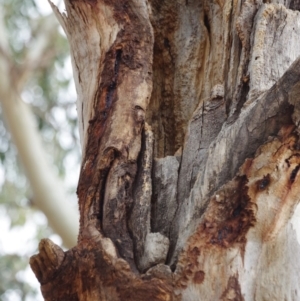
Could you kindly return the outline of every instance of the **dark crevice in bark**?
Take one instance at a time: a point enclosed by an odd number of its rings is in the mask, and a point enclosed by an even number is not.
[[[147,115],[151,114],[151,121],[148,122],[153,126],[156,139],[155,157],[163,157],[167,155],[173,155],[175,151],[175,136],[174,132],[175,126],[174,105],[173,100],[174,96],[171,87],[165,82],[172,80],[173,72],[172,67],[174,63],[172,58],[170,40],[167,38],[162,36],[158,37],[156,36],[154,48],[153,80],[153,90],[156,94],[152,94]],[[162,139],[164,141],[162,145],[164,146],[162,148],[161,144]],[[159,99],[162,102],[156,104]],[[166,56],[162,54],[166,52]],[[160,93],[157,96],[156,93]],[[157,104],[159,108],[156,108]]]
[[[145,124],[141,137],[141,144],[142,144],[137,163],[137,169],[132,188],[133,203],[128,220],[128,226],[133,242],[135,264],[141,273],[142,272],[150,267],[149,264],[147,254],[146,256],[147,250],[145,246],[148,235],[150,235],[151,231],[150,218],[151,220],[151,207],[152,185],[151,172],[152,174],[153,146],[153,134],[148,124]]]
[[[230,115],[227,121],[229,123],[234,123],[234,122],[239,116],[242,108],[244,104],[247,100],[248,95],[250,90],[248,78],[247,80],[246,78],[244,82],[242,79],[241,84],[241,88],[240,88],[238,100],[235,109],[234,107],[234,112],[232,112],[232,115]],[[248,65],[248,64],[249,63],[245,64]]]
[[[132,269],[136,270],[133,255],[133,245],[130,231],[127,223],[132,209],[131,207],[133,202],[131,191],[132,183],[136,175],[136,167],[135,156],[138,156],[139,137],[144,119],[145,109],[147,101],[137,94],[142,90],[136,91],[141,83],[151,86],[151,73],[153,38],[150,22],[145,18],[143,9],[133,3],[122,1],[115,3],[104,0],[107,5],[111,6],[114,19],[122,29],[118,32],[115,40],[108,51],[102,54],[103,71],[99,76],[99,84],[93,104],[94,110],[94,117],[90,122],[86,155],[83,161],[78,190],[81,220],[81,230],[89,224],[89,219],[98,218],[97,229],[106,236],[111,238],[118,250],[120,256],[128,261]],[[129,114],[127,121],[128,133],[123,136],[118,136],[114,119],[117,115],[122,118]],[[117,112],[117,106],[124,106],[124,113]],[[127,88],[134,92],[126,99]],[[123,80],[128,83],[129,87],[122,87]],[[118,95],[120,86],[123,91]],[[126,104],[131,103],[131,108]]]
[[[127,225],[129,232],[129,234],[133,242],[134,258],[135,264],[138,268],[139,264],[139,261],[144,251],[145,236],[144,231],[140,231],[142,227],[138,229],[135,224],[136,222],[136,218],[134,210],[135,210],[134,205],[129,209],[128,214]],[[142,140],[140,153],[137,159],[137,171],[132,186],[132,195],[135,203],[139,202],[139,191],[142,185],[141,182],[142,177],[143,169],[144,154],[146,150],[146,145],[145,130],[142,131],[141,140]],[[145,222],[147,221],[142,221]]]
[[[136,271],[133,255],[133,243],[129,233],[129,230],[127,226],[127,222],[129,218],[129,214],[133,201],[131,193],[132,182],[136,171],[136,164],[128,162],[123,157],[115,160],[111,168],[106,182],[105,189],[103,216],[103,231],[104,235],[112,240],[117,248],[120,256],[126,260],[134,271]]]
[[[178,20],[176,18],[178,11],[177,3],[169,1],[155,1],[151,1],[152,13],[151,23],[153,27],[154,33],[153,64],[153,90],[148,108],[146,114],[147,114],[146,121],[152,126],[155,138],[154,157],[164,157],[168,155],[173,155],[177,149],[176,136],[176,123],[174,95],[174,81],[176,48],[174,44],[174,36]]]
[[[207,209],[207,200],[223,185],[237,174],[239,168],[243,163],[245,159],[253,157],[258,147],[268,141],[270,136],[276,136],[282,127],[295,124],[292,118],[297,118],[292,114],[300,111],[290,103],[297,100],[289,98],[290,93],[296,88],[299,81],[299,70],[300,60],[298,59],[285,73],[272,88],[259,97],[254,105],[249,104],[242,109],[241,113],[234,123],[227,122],[223,125],[222,130],[211,145],[211,151],[205,163],[205,170],[199,174],[196,189],[193,189],[188,199],[180,198],[179,207],[174,222],[169,255],[169,262],[173,265],[176,263],[178,254],[182,247],[182,231],[188,232],[188,229],[193,229],[195,221],[202,215],[198,213]],[[221,163],[215,163],[216,158],[219,147],[222,147],[223,159]],[[195,212],[191,218],[187,220],[184,214],[185,210]],[[206,177],[206,188],[202,189],[203,177]],[[181,241],[177,245],[179,232],[181,235]],[[228,137],[230,137],[230,143],[228,143]],[[198,194],[195,202],[195,194]]]
[[[207,14],[204,14],[204,24],[207,30],[208,34],[209,36],[210,34],[210,25],[209,18]]]
[[[258,9],[259,5],[256,3],[254,3],[250,6],[247,0],[245,3],[241,3],[240,13],[240,17],[234,25],[236,27],[235,31],[231,30],[238,38],[237,56],[239,60],[235,75],[234,82],[236,83],[234,92],[230,101],[227,105],[228,111],[228,122],[232,123],[237,119],[244,104],[247,100],[248,94],[250,89],[249,86],[249,82],[250,80],[248,72],[248,68],[250,60],[251,48],[252,46],[250,41],[251,35],[255,31],[253,27],[255,23],[254,22]],[[232,18],[232,12],[231,15]]]
[[[105,194],[107,179],[110,169],[113,163],[113,160],[119,156],[118,152],[114,150],[114,154],[110,163],[108,167],[100,171],[99,188],[99,198],[98,200],[96,196],[94,200],[93,201],[94,211],[99,220],[99,224],[101,225],[101,229],[97,229],[102,232],[103,226],[102,224],[103,220],[103,210]]]
[[[300,11],[300,0],[291,0],[289,8],[293,10],[295,10]]]
[[[112,104],[114,92],[117,86],[118,74],[121,62],[122,56],[122,51],[123,50],[120,49],[116,50],[115,58],[114,71],[114,75],[110,84],[107,89],[106,101],[105,102],[105,108],[106,110],[110,108]]]
[[[269,186],[271,178],[270,180],[270,174],[268,174],[264,176],[261,180],[257,181],[256,186],[257,184],[257,189],[258,191],[262,191],[266,189]]]
[[[297,175],[300,168],[300,165],[297,165],[293,170],[290,176],[290,183],[293,184],[295,180]]]
[[[225,63],[224,72],[224,77],[225,79],[228,73],[229,75],[230,67],[230,55],[234,38],[238,38],[237,37],[235,30],[233,30],[233,23],[232,21],[234,17],[232,8],[230,11],[228,26],[228,33],[229,31],[228,41],[226,45],[227,49],[227,55]],[[233,97],[232,93],[229,91],[233,88],[230,86],[231,87],[227,86],[230,85],[229,81],[225,81],[224,90],[224,95],[226,112],[226,116],[230,116],[230,107],[232,103]],[[240,60],[240,54],[242,47],[241,41],[238,39],[239,43],[239,47],[237,49],[238,53],[237,56]],[[233,5],[233,1],[232,0],[231,6]]]
[[[157,172],[155,168],[155,162],[153,162],[153,166],[151,174],[151,178],[153,182],[152,189],[151,201],[150,220],[150,226],[151,232],[156,232],[157,230],[155,226],[156,214],[155,206],[157,202],[158,196],[159,195],[155,194],[155,189],[158,191],[162,190],[161,189],[161,184],[157,184],[155,181],[155,177]]]
[[[102,208],[103,199],[97,199],[96,189],[100,186],[102,190],[105,186],[107,174],[112,163],[109,159],[106,166],[98,166],[99,157],[105,157],[105,154],[100,154],[99,150],[102,138],[106,130],[109,117],[113,108],[113,104],[117,102],[116,87],[118,79],[118,74],[120,66],[122,51],[120,50],[115,51],[115,46],[113,45],[106,55],[104,62],[104,70],[105,70],[101,76],[101,82],[96,93],[94,103],[94,110],[95,108],[94,118],[89,121],[88,134],[88,140],[86,148],[86,153],[82,165],[77,191],[79,202],[80,214],[80,231],[79,236],[80,238],[84,224],[89,218],[89,206],[93,206],[94,210],[92,216],[101,218],[103,217]],[[92,196],[89,196],[89,189],[93,188],[95,192],[92,198],[91,203],[86,204],[87,200]],[[100,171],[95,171],[98,167]],[[101,194],[105,192],[100,192]]]

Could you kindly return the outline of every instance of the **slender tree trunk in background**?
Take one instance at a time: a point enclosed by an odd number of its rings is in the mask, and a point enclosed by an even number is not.
[[[26,63],[21,66],[15,63],[9,45],[2,14],[3,7],[1,5],[0,10],[0,100],[1,110],[13,141],[18,151],[18,157],[23,167],[29,182],[33,195],[33,202],[46,216],[50,225],[55,232],[61,236],[64,245],[70,248],[76,245],[76,239],[79,227],[77,210],[68,202],[68,198],[62,183],[58,180],[57,176],[47,160],[47,154],[42,144],[33,113],[28,105],[23,102],[21,95],[25,85],[33,73],[37,71],[45,59],[49,57],[49,52],[53,51],[53,47],[49,47],[53,35],[56,31],[58,26],[53,24],[55,20],[53,16],[45,20],[39,34],[27,45],[28,49],[24,60]]]
[[[65,252],[45,238],[40,244],[40,253],[31,258],[31,266],[41,284],[41,289],[45,300],[288,300],[300,300],[300,217],[299,213],[300,157],[299,125],[300,117],[300,28],[299,0],[266,1],[126,0],[66,0],[66,14],[61,14],[52,6],[66,32],[70,43],[74,74],[78,97],[78,108],[83,158],[78,190],[81,228],[77,246]]]

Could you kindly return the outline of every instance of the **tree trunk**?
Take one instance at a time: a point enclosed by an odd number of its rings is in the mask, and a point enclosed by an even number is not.
[[[47,154],[44,149],[39,132],[37,128],[35,117],[29,106],[22,100],[22,93],[25,85],[33,74],[38,72],[43,60],[49,58],[49,52],[53,52],[53,47],[49,46],[58,26],[53,24],[55,20],[53,16],[45,21],[40,31],[30,43],[26,46],[28,49],[24,60],[26,64],[17,65],[14,61],[12,52],[9,46],[7,35],[2,14],[4,8],[2,4],[0,7],[0,100],[1,110],[13,141],[18,152],[18,157],[23,167],[33,193],[33,202],[46,216],[50,225],[55,232],[61,236],[64,245],[70,248],[76,245],[76,239],[79,227],[77,210],[68,202],[68,197],[63,185],[58,178],[47,159]]]
[[[300,58],[300,1],[218,0],[209,1],[183,0],[66,0],[66,13],[61,14],[52,6],[69,39],[78,98],[78,109],[83,157],[78,189],[80,216],[80,232],[77,246],[65,253],[48,239],[40,242],[39,253],[31,258],[31,266],[41,284],[41,289],[45,300],[285,300],[300,300],[300,244],[299,186],[300,182],[300,144],[298,127],[300,120]]]

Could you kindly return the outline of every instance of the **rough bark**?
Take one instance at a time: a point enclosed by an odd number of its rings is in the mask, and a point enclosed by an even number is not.
[[[299,297],[300,261],[292,255],[299,253],[300,227],[298,208],[300,158],[298,130],[299,125],[300,67],[300,18],[297,1],[195,1],[138,1],[75,0],[66,2],[67,15],[62,15],[54,8],[70,40],[77,93],[83,150],[83,163],[77,192],[81,217],[81,229],[77,246],[65,253],[47,239],[40,243],[40,253],[31,258],[31,265],[42,285],[42,291],[46,300],[295,300]]]

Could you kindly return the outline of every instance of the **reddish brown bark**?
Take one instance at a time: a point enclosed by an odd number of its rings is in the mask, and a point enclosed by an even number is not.
[[[207,283],[207,279],[211,281],[215,266],[226,262],[233,252],[238,254],[230,259],[231,263],[238,262],[244,258],[248,234],[254,231],[256,236],[261,237],[267,242],[276,235],[282,226],[282,222],[292,213],[297,203],[297,196],[300,179],[298,175],[300,163],[300,153],[298,149],[299,137],[293,133],[294,126],[283,128],[279,137],[264,145],[258,152],[256,158],[246,161],[241,168],[238,176],[223,187],[210,199],[208,207],[196,232],[192,235],[179,259],[178,266],[174,274],[166,265],[159,265],[151,269],[145,274],[135,274],[128,262],[118,256],[111,240],[102,236],[96,227],[91,224],[85,229],[84,237],[75,248],[65,252],[48,240],[41,241],[39,249],[40,253],[31,258],[31,266],[40,282],[43,295],[46,300],[181,300],[183,292],[192,285],[199,286],[199,291],[205,290],[205,286],[213,286],[217,283]],[[216,300],[243,300],[238,276],[224,272],[231,267],[223,265],[223,272],[216,281],[223,291],[214,293]],[[278,196],[278,190],[283,195],[279,210],[271,210],[270,214],[262,219],[259,213],[263,210],[264,202],[260,196],[266,193],[273,193]],[[268,170],[277,168],[279,175],[273,174],[274,178],[270,179]],[[273,204],[267,204],[272,208]]]
[[[279,14],[280,7],[261,4],[248,0],[240,7],[236,1],[187,1],[181,3],[135,0],[110,1],[102,0],[92,1],[74,0],[66,3],[67,16],[58,15],[66,31],[73,50],[72,55],[80,107],[83,150],[83,159],[78,188],[81,227],[77,247],[65,252],[46,239],[41,242],[39,254],[32,257],[30,263],[39,280],[45,300],[199,300],[253,300],[254,296],[274,296],[272,282],[276,277],[271,269],[255,276],[257,265],[264,269],[271,253],[275,264],[280,264],[272,250],[279,249],[281,258],[290,252],[289,247],[282,252],[284,243],[298,250],[292,231],[288,232],[289,220],[298,202],[300,160],[298,130],[299,120],[300,58],[277,78],[275,84],[262,92],[256,78],[249,78],[246,72],[256,75],[260,67],[251,56],[250,45],[252,30],[259,40],[262,30],[253,26],[255,14],[265,18]],[[296,289],[295,281],[299,269],[291,267],[288,277]],[[259,276],[269,285],[265,286],[255,281]],[[284,299],[286,295],[282,288],[278,298]],[[86,42],[82,48],[78,41],[83,38]],[[163,157],[156,159],[152,169],[153,156]],[[153,53],[155,62],[152,72],[152,57]],[[286,15],[295,15],[284,9]],[[90,82],[85,76],[91,74]],[[152,79],[155,89],[152,94]],[[186,47],[184,52],[180,43]]]

